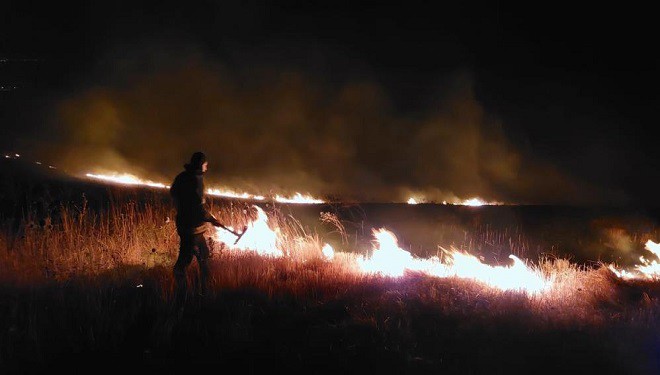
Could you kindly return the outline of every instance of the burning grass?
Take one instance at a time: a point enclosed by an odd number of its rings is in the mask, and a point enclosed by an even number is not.
[[[169,204],[155,200],[140,202],[120,200],[99,209],[90,209],[86,203],[64,206],[57,218],[50,218],[48,225],[33,225],[39,219],[28,215],[15,232],[6,224],[0,237],[0,368],[10,372],[41,371],[73,360],[83,364],[103,361],[108,372],[132,359],[145,368],[167,370],[190,363],[240,364],[248,372],[273,368],[318,372],[376,370],[388,372],[441,371],[454,373],[509,372],[539,372],[539,366],[555,371],[584,370],[604,372],[649,373],[657,370],[660,286],[653,280],[622,280],[604,265],[596,267],[577,266],[564,259],[543,258],[528,268],[553,284],[541,293],[495,288],[477,280],[450,276],[438,277],[419,271],[404,270],[401,278],[361,270],[358,260],[366,254],[323,251],[324,242],[291,217],[271,209],[268,224],[280,234],[276,247],[282,253],[263,255],[247,249],[232,249],[217,240],[212,241],[210,292],[202,297],[192,292],[183,309],[175,308],[171,267],[176,259],[178,242]],[[262,213],[242,204],[225,204],[212,207],[222,221],[238,229],[253,222]],[[198,280],[194,262],[188,275],[194,291]],[[340,221],[321,217],[342,232]]]

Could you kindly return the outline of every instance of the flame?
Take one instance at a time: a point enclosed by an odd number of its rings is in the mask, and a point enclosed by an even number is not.
[[[410,253],[398,247],[398,242],[396,237],[390,232],[384,229],[372,230],[374,236],[377,242],[377,246],[375,247],[371,257],[366,257],[358,258],[358,265],[361,271],[368,273],[379,273],[388,276],[403,276],[406,269],[414,270],[418,270],[419,263],[417,263]]]
[[[325,244],[322,249],[322,252],[326,259],[327,258],[328,260],[332,260],[334,259],[335,253],[333,247],[329,244]]]
[[[477,258],[471,255],[455,251],[448,252],[448,260],[445,264],[437,256],[427,259],[415,258],[407,251],[399,247],[397,239],[393,233],[385,229],[373,230],[376,243],[373,253],[370,257],[361,257],[357,259],[359,270],[368,273],[378,273],[388,276],[403,276],[406,271],[415,271],[438,277],[456,277],[472,279],[502,290],[516,290],[525,291],[532,294],[539,293],[548,289],[552,286],[552,282],[544,277],[541,272],[530,268],[518,258],[512,255],[508,257],[514,261],[513,266],[491,266],[483,263]]]
[[[478,207],[486,204],[486,202],[479,198],[472,198],[466,200],[461,203],[462,205]]]
[[[101,180],[107,182],[128,185],[138,185],[159,188],[169,188],[170,186],[160,182],[155,182],[150,180],[142,179],[132,174],[115,172],[110,174],[98,174],[88,173],[84,176],[91,178]],[[208,188],[206,191],[207,194],[214,196],[262,201],[266,199],[264,196],[251,194],[246,192],[240,193],[230,189],[222,188]],[[275,201],[283,203],[308,204],[314,204],[325,203],[323,200],[299,193],[295,193],[295,195],[287,198],[276,194]]]
[[[414,257],[407,251],[399,247],[397,237],[391,232],[383,228],[373,231],[375,242],[372,256],[359,256],[355,258],[359,272],[396,277],[401,277],[408,271],[420,272],[437,277],[457,277],[471,279],[502,290],[511,290],[524,291],[534,295],[552,287],[552,282],[544,277],[540,271],[532,269],[517,257],[510,254],[509,258],[513,260],[513,266],[491,266],[483,263],[474,256],[456,251],[448,251],[447,262],[441,261],[437,256],[426,259]],[[279,228],[272,229],[269,224],[268,216],[261,208],[254,206],[257,211],[257,219],[249,223],[244,235],[235,246],[236,235],[221,228],[216,228],[214,239],[225,243],[231,250],[254,251],[262,255],[279,257],[287,255],[281,248],[283,241]],[[323,257],[330,261],[335,260],[335,252],[331,245],[325,244],[322,249]]]
[[[504,203],[495,201],[485,201],[484,199],[477,197],[467,199],[463,200],[456,199],[456,198],[450,201],[444,200],[442,202],[443,205],[451,204],[452,205],[459,205],[477,207],[487,205],[501,205]],[[414,197],[410,197],[406,202],[411,205],[418,204],[424,202],[424,200]]]
[[[294,197],[288,197],[290,198],[279,196],[281,195],[276,195],[275,199],[277,202],[284,203],[309,204],[317,204],[326,203],[322,200],[318,199],[308,195],[303,195],[300,193],[295,193]]]
[[[622,270],[615,268],[612,264],[608,267],[617,277],[625,279],[655,279],[660,278],[660,263],[656,260],[651,260],[647,259],[641,255],[639,259],[641,264],[637,265],[631,270]],[[645,244],[645,249],[650,252],[658,258],[660,258],[660,243],[656,243],[649,239]]]
[[[483,263],[474,256],[454,250],[447,251],[446,261],[441,261],[437,256],[427,259],[417,258],[398,246],[397,237],[387,229],[372,230],[376,242],[371,256],[355,257],[359,271],[366,273],[375,273],[395,277],[403,276],[406,271],[420,272],[437,277],[457,277],[471,279],[502,290],[517,290],[532,293],[538,293],[546,290],[552,286],[552,282],[544,277],[540,271],[532,269],[517,257],[510,255],[514,265],[508,266],[491,266]],[[224,243],[232,250],[246,251],[250,250],[266,256],[281,257],[287,254],[282,247],[285,242],[279,228],[272,229],[269,224],[268,216],[261,208],[254,206],[257,211],[257,219],[249,223],[245,233],[235,245],[236,235],[222,228],[216,228],[214,235],[215,239]],[[130,174],[101,175],[89,173],[87,177],[124,184],[153,186],[159,188],[169,188],[164,184],[142,179]],[[208,194],[236,198],[264,200],[264,197],[222,189],[208,189]],[[325,203],[322,200],[296,193],[293,197],[288,198],[277,195],[275,200],[284,203]],[[638,271],[660,275],[660,266],[656,261],[650,262],[641,257],[643,265],[638,267]],[[328,243],[322,249],[322,255],[331,262],[336,258],[334,249]],[[478,198],[472,198],[463,203],[474,206],[489,204]],[[660,254],[660,246],[651,242],[646,245],[656,255]],[[407,203],[414,204],[418,202],[412,197]],[[619,271],[619,275],[627,275],[623,271]]]
[[[478,197],[475,197],[461,201],[455,204],[467,206],[478,207],[486,205],[500,205],[504,204],[501,202],[493,201],[489,202],[482,199]]]
[[[240,193],[227,189],[207,188],[207,194],[215,196],[234,198],[243,199],[260,200],[264,200],[265,198],[264,196],[254,195],[247,193]]]
[[[216,228],[215,239],[225,243],[231,250],[241,250],[245,251],[250,250],[262,255],[279,257],[285,254],[280,250],[278,246],[281,242],[279,228],[271,229],[268,222],[268,216],[259,206],[253,206],[257,211],[257,219],[248,224],[244,234],[239,241],[235,245],[236,237],[233,233],[219,227]],[[231,226],[227,228],[234,230]]]
[[[95,174],[87,173],[86,176],[92,178],[101,180],[109,182],[118,183],[128,185],[143,185],[158,188],[169,188],[169,186],[162,183],[145,180],[139,178],[131,174],[123,173],[124,174],[114,173],[110,175]]]

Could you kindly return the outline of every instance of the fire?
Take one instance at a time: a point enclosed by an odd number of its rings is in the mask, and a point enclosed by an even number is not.
[[[87,173],[86,176],[92,178],[110,182],[128,185],[141,185],[153,187],[158,188],[169,188],[169,186],[162,183],[145,180],[141,179],[136,176],[130,174],[124,173],[123,174],[115,173],[109,175],[95,174]]]
[[[485,202],[479,198],[472,198],[466,200],[461,203],[462,205],[478,207],[487,203]]]
[[[455,199],[449,201],[445,200],[441,201],[443,205],[451,204],[452,205],[460,205],[467,206],[478,207],[486,205],[500,205],[504,203],[493,201],[487,201],[481,198],[477,197],[467,199],[463,200]],[[424,200],[415,197],[411,197],[405,202],[408,204],[414,205],[425,202]]]
[[[322,249],[322,253],[326,259],[327,258],[329,260],[333,260],[335,255],[335,253],[333,247],[329,244],[325,244]]]
[[[247,193],[239,193],[231,190],[225,189],[209,188],[207,190],[207,194],[215,196],[243,199],[258,200],[264,200],[265,198],[264,196],[254,195]]]
[[[640,260],[641,264],[635,266],[633,270],[620,270],[611,265],[608,268],[619,277],[625,279],[655,279],[660,278],[660,263],[656,260],[650,260],[641,255]],[[645,249],[650,252],[660,260],[660,244],[656,243],[649,239],[645,244]]]
[[[132,174],[115,172],[110,174],[100,174],[86,173],[86,177],[113,183],[128,185],[132,185],[147,186],[157,188],[169,188],[170,186],[160,182],[155,182],[150,180],[142,179]],[[240,193],[230,189],[213,187],[206,190],[206,193],[213,196],[262,201],[266,199],[264,196],[251,194],[246,192]],[[304,195],[300,193],[296,193],[291,197],[285,197],[278,195],[274,196],[276,201],[282,203],[309,204],[316,204],[325,203],[323,200],[315,198],[309,195]]]
[[[215,233],[215,239],[225,243],[230,249],[237,250],[248,250],[255,251],[261,255],[279,257],[284,255],[283,251],[278,248],[281,242],[279,228],[271,229],[268,222],[268,216],[262,209],[257,206],[253,206],[257,211],[257,219],[248,224],[245,234],[241,238],[234,246],[236,236],[232,233],[222,228],[217,227]],[[234,230],[231,226],[227,228]]]
[[[273,228],[268,216],[259,206],[252,206],[257,212],[257,218],[248,224],[243,236],[235,245],[236,237],[233,233],[219,227],[215,229],[214,239],[224,243],[230,249],[236,251],[253,251],[261,255],[275,257],[291,256],[290,249],[284,247],[288,244],[301,240],[301,238],[294,238],[293,241],[287,241],[287,235],[278,227]],[[335,252],[331,245],[325,244],[322,248],[321,252],[324,258],[330,261],[334,260],[335,256]],[[235,231],[234,227],[228,227],[230,230]]]
[[[326,203],[322,200],[318,199],[308,195],[303,195],[300,193],[295,193],[294,197],[289,197],[289,198],[278,195],[276,195],[275,199],[277,202],[284,203],[307,204],[317,204]]]
[[[552,281],[544,277],[540,271],[530,268],[520,259],[512,255],[508,257],[514,261],[512,266],[492,266],[482,263],[477,257],[454,250],[447,252],[447,261],[443,262],[437,256],[426,259],[415,257],[407,251],[399,247],[397,238],[393,233],[385,229],[372,230],[375,241],[371,256],[352,256],[359,272],[367,274],[380,274],[385,276],[398,277],[404,276],[407,271],[421,272],[433,277],[455,277],[471,279],[502,290],[513,290],[536,294],[550,289],[553,285]],[[267,215],[261,208],[254,206],[258,213],[257,218],[248,225],[245,233],[235,246],[236,235],[221,228],[216,228],[214,238],[226,244],[231,250],[252,251],[265,256],[281,257],[288,254],[282,248],[285,241],[279,228],[271,228]],[[332,262],[337,258],[331,245],[325,244],[321,251],[324,258]]]
[[[413,270],[419,270],[421,264],[418,259],[414,259],[410,253],[398,247],[398,242],[396,237],[390,232],[384,229],[373,230],[373,235],[376,239],[377,243],[371,256],[367,257],[358,258],[358,265],[361,271],[368,273],[379,273],[388,276],[403,276],[406,269]]]
[[[503,204],[501,202],[493,201],[489,202],[482,199],[478,197],[475,197],[461,201],[455,204],[467,206],[478,207],[486,205],[499,205]]]
[[[393,233],[384,229],[372,230],[377,243],[371,256],[358,258],[358,266],[361,271],[368,273],[378,273],[388,276],[403,276],[406,271],[415,271],[438,277],[457,277],[475,280],[502,290],[516,290],[525,291],[532,294],[539,293],[552,287],[552,282],[544,277],[541,272],[530,268],[523,261],[512,255],[508,257],[514,261],[513,266],[491,266],[483,263],[474,256],[453,250],[448,253],[448,262],[443,262],[437,257],[423,259],[414,257],[407,251],[399,247],[397,239]]]

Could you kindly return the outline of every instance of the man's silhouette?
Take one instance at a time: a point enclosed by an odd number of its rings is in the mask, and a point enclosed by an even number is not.
[[[177,298],[181,299],[185,296],[187,288],[186,268],[191,262],[194,255],[197,259],[201,276],[201,293],[205,294],[208,280],[208,267],[209,249],[206,242],[205,234],[208,227],[207,223],[211,223],[216,226],[221,226],[220,222],[205,208],[203,174],[207,171],[208,165],[205,154],[201,152],[195,152],[192,156],[189,163],[184,165],[185,170],[177,175],[169,190],[177,210],[176,221],[177,232],[180,238],[180,246],[179,255],[174,268],[174,274],[177,286]]]

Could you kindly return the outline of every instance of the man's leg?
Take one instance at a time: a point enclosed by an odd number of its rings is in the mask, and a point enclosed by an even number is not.
[[[208,262],[210,253],[206,239],[203,234],[196,234],[194,243],[197,250],[195,254],[197,258],[200,271],[200,276],[201,292],[204,296],[207,292],[208,286],[208,281],[209,269]]]
[[[173,269],[176,285],[176,298],[177,302],[184,302],[187,290],[187,281],[186,272],[187,266],[192,262],[194,243],[194,236],[187,234],[179,233],[180,239],[180,244],[179,255]]]

